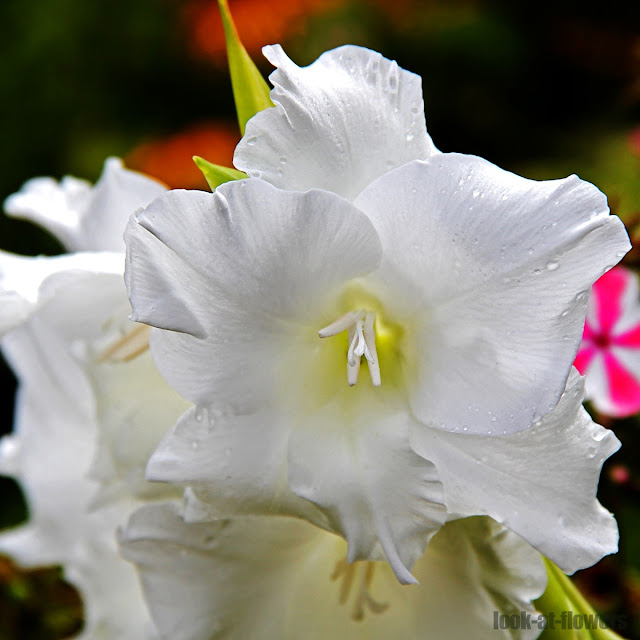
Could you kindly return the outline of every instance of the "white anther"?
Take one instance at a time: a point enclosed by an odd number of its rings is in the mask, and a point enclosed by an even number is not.
[[[349,386],[356,385],[359,375],[361,358],[363,354],[369,364],[370,377],[374,386],[380,386],[381,382],[380,372],[375,343],[375,334],[374,327],[375,313],[358,310],[345,314],[329,325],[318,332],[321,338],[335,336],[344,330],[348,330],[347,375]]]
[[[354,386],[357,382],[359,375],[361,362],[360,358],[356,358],[350,361],[348,356],[347,361],[347,377],[349,386]],[[348,330],[348,341],[351,346],[357,337],[355,325],[351,325]]]
[[[338,334],[348,329],[356,323],[358,319],[364,315],[364,310],[352,311],[345,314],[329,325],[318,331],[320,338],[330,337]]]
[[[381,377],[375,341],[375,333],[374,328],[375,312],[367,312],[364,325],[364,341],[368,348],[369,355],[367,357],[370,376],[373,386],[381,386]]]

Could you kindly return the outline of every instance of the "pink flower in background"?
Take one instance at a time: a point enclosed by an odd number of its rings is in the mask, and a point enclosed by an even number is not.
[[[583,337],[575,362],[576,367],[582,375],[586,375],[586,394],[599,412],[616,417],[628,416],[640,411],[640,307],[638,279],[635,273],[622,267],[616,267],[608,272],[594,284],[589,302]]]

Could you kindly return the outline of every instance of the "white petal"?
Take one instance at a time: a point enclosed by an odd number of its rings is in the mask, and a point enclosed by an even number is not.
[[[468,518],[449,523],[434,537],[422,559],[417,564],[414,571],[421,584],[415,592],[415,608],[421,612],[421,623],[428,632],[424,637],[435,638],[472,638],[476,640],[494,640],[498,638],[511,638],[519,640],[531,640],[538,637],[540,630],[533,622],[530,628],[502,630],[494,628],[494,620],[501,615],[516,616],[527,621],[526,614],[531,614],[531,621],[539,619],[532,601],[540,596],[546,587],[547,575],[541,556],[520,538],[489,518]]]
[[[91,459],[95,425],[92,421],[90,388],[66,353],[43,331],[20,328],[3,340],[3,351],[21,382],[17,396],[14,438],[22,452],[14,467],[14,477],[19,480],[28,502],[30,515],[28,524],[16,530],[4,532],[0,537],[0,548],[25,565],[56,564],[68,559],[75,542],[83,534],[86,509],[96,488],[85,479]]]
[[[5,210],[10,215],[31,220],[41,225],[58,237],[69,251],[122,251],[124,247],[122,237],[129,216],[137,209],[147,204],[167,189],[160,183],[139,173],[124,168],[122,161],[116,158],[108,158],[105,163],[101,177],[93,188],[86,181],[67,176],[59,183],[50,178],[36,178],[27,182],[18,193],[12,195],[5,201]]]
[[[593,358],[586,372],[585,379],[585,395],[587,399],[597,403],[599,410],[608,415],[615,411],[616,407],[610,398],[610,388],[608,375],[606,370],[604,358],[602,353],[596,353]]]
[[[278,68],[269,78],[274,86],[271,97],[276,106],[259,113],[248,122],[245,135],[236,149],[234,164],[240,169],[280,187],[295,190],[322,188],[352,199],[372,180],[394,168],[416,159],[425,159],[437,152],[426,130],[420,77],[399,68],[397,64],[368,49],[352,46],[344,46],[325,53],[309,67],[300,68],[289,59],[279,45],[263,48],[265,56]]]
[[[630,248],[621,220],[609,214],[605,196],[593,186],[574,177],[541,183],[518,177],[476,157],[442,153],[426,162],[414,162],[378,179],[354,203],[369,215],[381,237],[384,258],[380,269],[367,280],[376,281],[380,296],[408,329],[414,366],[406,375],[411,385],[412,407],[418,417],[431,426],[452,431],[466,429],[471,433],[501,433],[522,430],[555,406],[562,391],[582,335],[587,292],[592,283]]]
[[[319,190],[302,194],[278,190],[263,181],[245,180],[220,186],[215,193],[172,191],[132,218],[127,231],[128,259],[126,276],[133,308],[133,319],[173,331],[152,334],[152,350],[161,373],[184,396],[197,404],[231,406],[238,412],[250,412],[270,402],[286,359],[281,356],[298,340],[300,331],[317,337],[319,312],[345,283],[378,267],[380,256],[379,240],[366,216],[340,197]]]
[[[33,178],[25,183],[19,192],[13,194],[6,199],[4,203],[5,212],[10,216],[30,220],[46,229],[60,240],[68,250],[78,249],[77,240],[81,214],[90,204],[92,187],[90,183],[67,175],[59,183],[52,178],[46,177]]]
[[[412,447],[436,465],[444,487],[444,500],[450,512],[465,515],[484,514],[489,515],[515,532],[568,573],[590,566],[604,556],[617,551],[618,533],[615,519],[596,500],[597,484],[603,461],[618,449],[620,444],[613,433],[594,423],[581,406],[583,395],[583,380],[574,370],[558,406],[532,429],[502,437],[475,436],[449,433],[423,427],[413,428],[411,435]]]
[[[634,272],[621,267],[617,270],[625,275],[626,285],[619,300],[620,306],[620,314],[613,330],[614,335],[619,335],[631,330],[640,324],[640,289],[638,275]]]
[[[408,437],[409,425],[412,420],[406,412],[387,407],[382,399],[350,407],[350,419],[345,419],[343,400],[331,403],[312,415],[306,416],[293,432],[289,449],[289,484],[294,492],[319,506],[328,514],[334,528],[347,539],[349,561],[387,558],[399,581],[406,584],[415,582],[409,571],[423,552],[428,541],[444,522],[447,513],[442,503],[442,486],[433,465],[414,453],[409,446]]]
[[[284,638],[284,619],[273,612],[285,609],[288,590],[275,588],[282,579],[293,575],[291,559],[304,560],[311,542],[320,535],[329,535],[301,521],[278,517],[225,520],[203,524],[185,524],[175,504],[142,507],[134,513],[126,529],[121,535],[121,547],[124,557],[138,564],[149,609],[162,637],[184,640],[236,637]]]
[[[166,499],[176,495],[176,490],[169,485],[145,482],[145,469],[148,460],[162,438],[189,406],[165,381],[158,372],[148,350],[144,353],[123,361],[98,358],[89,369],[89,375],[95,392],[97,417],[99,422],[100,432],[91,470],[92,477],[100,481],[104,495],[121,493],[147,499],[162,497]]]
[[[195,525],[182,522],[177,505],[146,506],[135,513],[121,536],[122,553],[138,566],[150,610],[162,637],[178,640],[205,640],[238,638],[259,638],[263,640],[323,640],[330,638],[380,640],[397,637],[413,640],[428,638],[450,638],[455,627],[455,637],[489,640],[496,638],[535,638],[539,631],[502,632],[493,628],[494,612],[508,615],[534,611],[531,601],[543,591],[547,578],[540,556],[517,537],[484,517],[448,524],[439,532],[415,567],[421,586],[400,586],[387,565],[382,563],[359,563],[353,567],[356,575],[350,588],[345,589],[345,581],[332,577],[345,554],[345,542],[302,521],[275,517],[242,518]],[[362,618],[356,620],[357,598],[363,593],[365,566],[373,570],[364,592],[384,609],[375,614],[365,605]]]
[[[147,472],[148,479],[191,486],[197,499],[208,505],[206,516],[210,519],[249,514],[283,514],[307,518],[327,528],[327,518],[312,505],[295,495],[288,486],[286,460],[291,424],[275,411],[265,411],[255,415],[241,416],[217,415],[204,408],[188,410],[160,444],[149,460]]]
[[[122,273],[122,255],[108,253],[91,253],[45,257],[29,258],[0,251],[0,336],[25,321],[38,306],[43,304],[54,294],[55,290],[76,277],[81,279],[92,273]]]

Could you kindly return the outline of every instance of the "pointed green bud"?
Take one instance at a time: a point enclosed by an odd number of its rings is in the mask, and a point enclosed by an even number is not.
[[[225,36],[228,59],[234,97],[241,134],[244,135],[246,123],[253,115],[266,108],[274,106],[269,96],[269,87],[242,44],[240,40],[228,6],[227,0],[218,0]]]
[[[623,640],[620,636],[607,626],[601,616],[597,614],[589,603],[579,591],[567,575],[562,572],[554,563],[545,559],[548,578],[547,588],[540,598],[535,601],[536,609],[546,616],[546,627],[540,636],[538,640]]]
[[[198,156],[193,156],[193,160],[198,168],[203,174],[212,192],[223,183],[249,177],[245,173],[232,168],[225,167],[211,163],[204,159]]]

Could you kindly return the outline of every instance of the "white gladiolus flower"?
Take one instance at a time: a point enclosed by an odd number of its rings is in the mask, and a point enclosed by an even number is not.
[[[151,485],[144,480],[145,462],[166,430],[188,406],[159,376],[149,355],[147,329],[126,319],[130,310],[122,277],[124,262],[122,241],[114,241],[131,212],[165,190],[157,182],[123,168],[119,160],[107,160],[103,176],[94,189],[87,188],[81,209],[73,209],[73,198],[66,198],[70,184],[76,194],[76,180],[65,178],[59,186],[52,180],[36,178],[7,201],[12,213],[43,222],[56,233],[63,222],[66,230],[60,238],[70,248],[121,251],[117,253],[78,253],[52,258],[27,258],[1,253],[2,288],[0,299],[12,301],[3,308],[3,329],[11,329],[2,339],[2,349],[19,380],[14,433],[0,440],[0,472],[16,477],[26,494],[31,519],[24,526],[0,534],[0,549],[24,565],[63,564],[66,577],[80,590],[85,604],[85,627],[80,637],[89,639],[114,638],[133,640],[155,637],[139,588],[135,571],[118,556],[115,533],[143,498],[178,496],[170,486]],[[37,200],[33,185],[46,184],[48,197]],[[104,231],[85,239],[86,229],[99,227]],[[83,221],[76,228],[66,222],[73,219]]]
[[[68,176],[58,182],[48,177],[34,178],[25,183],[20,191],[8,197],[4,205],[6,213],[15,217],[30,220],[44,227],[59,239],[68,251],[111,251],[120,252],[124,250],[122,234],[128,218],[133,211],[149,202],[165,190],[161,184],[139,173],[125,169],[120,159],[112,157],[106,160],[102,175],[94,187],[87,181]]]
[[[123,555],[137,564],[150,611],[162,637],[177,640],[221,640],[229,638],[254,638],[262,640],[324,640],[328,638],[380,640],[396,637],[412,640],[427,638],[534,639],[542,632],[532,600],[541,595],[546,583],[546,571],[538,553],[512,533],[488,518],[472,518],[449,523],[437,534],[413,569],[421,584],[409,588],[399,585],[387,563],[366,561],[347,564],[345,540],[296,519],[270,516],[257,516],[197,524],[185,524],[175,503],[143,507],[134,514],[120,538]],[[505,630],[496,627],[495,619],[507,615],[524,619],[525,624]]]
[[[504,523],[569,572],[588,565],[617,548],[616,522],[594,499],[601,462],[619,447],[614,435],[593,424],[581,410],[581,384],[568,376],[581,335],[589,286],[630,248],[623,224],[609,213],[604,194],[576,177],[540,183],[519,177],[476,157],[436,152],[424,129],[418,80],[370,51],[349,47],[327,53],[305,71],[297,68],[276,49],[266,50],[282,67],[272,75],[274,107],[254,116],[236,153],[237,165],[256,177],[220,186],[214,193],[170,191],[133,216],[125,236],[128,248],[127,278],[134,319],[160,328],[151,335],[152,352],[165,379],[199,408],[188,411],[149,461],[149,478],[191,485],[198,501],[210,504],[209,517],[277,513],[301,516],[348,539],[348,560],[387,558],[400,582],[416,582],[408,569],[421,557],[427,542],[447,518],[485,513]]]

